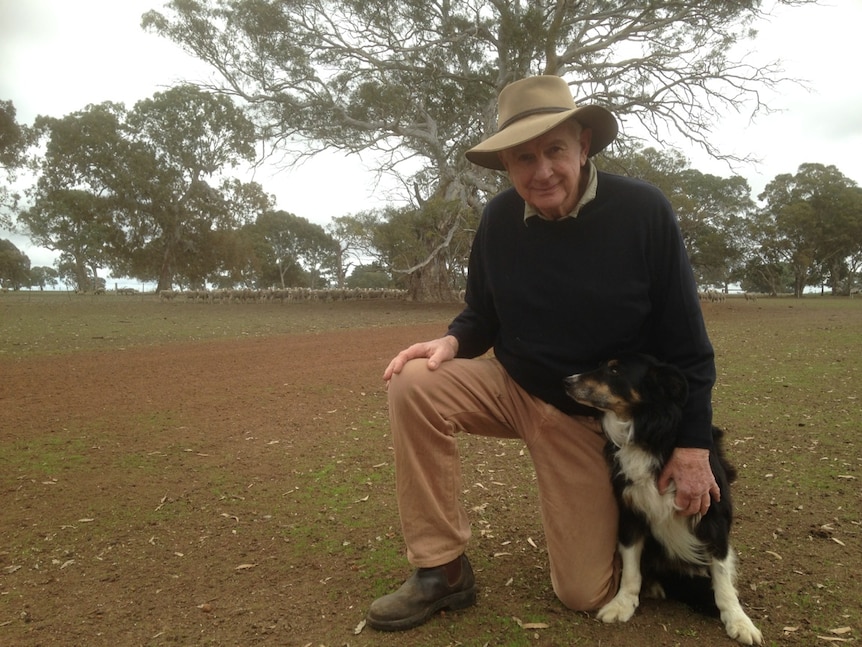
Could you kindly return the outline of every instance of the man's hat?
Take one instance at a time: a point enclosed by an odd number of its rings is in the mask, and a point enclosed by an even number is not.
[[[547,132],[570,118],[575,118],[583,127],[593,130],[589,155],[594,155],[608,146],[615,138],[618,132],[618,124],[613,114],[606,109],[597,105],[577,106],[565,80],[558,76],[543,75],[526,78],[509,84],[500,93],[498,101],[498,131],[466,152],[466,158],[477,165],[496,170],[505,170],[498,153],[531,140]]]

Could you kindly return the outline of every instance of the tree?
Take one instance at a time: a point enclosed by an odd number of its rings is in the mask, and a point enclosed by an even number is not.
[[[746,243],[744,223],[746,218],[755,207],[750,195],[750,187],[744,178],[737,176],[725,178],[703,173],[691,168],[687,159],[677,151],[659,151],[653,148],[634,150],[626,156],[610,159],[606,163],[612,170],[643,179],[659,187],[672,204],[679,219],[684,241],[698,284],[705,286],[714,286],[726,289],[743,260]]]
[[[337,287],[343,287],[348,282],[347,275],[354,276],[350,272],[351,268],[360,268],[365,266],[371,258],[375,261],[371,263],[376,267],[381,267],[383,259],[381,255],[374,245],[375,232],[381,223],[380,214],[373,210],[360,212],[356,214],[334,218],[327,227],[328,232],[337,245],[335,262],[336,280]]]
[[[26,226],[33,241],[39,245],[60,252],[60,259],[79,290],[87,290],[97,276],[99,268],[109,264],[121,235],[116,216],[122,206],[120,193],[123,174],[117,171],[117,160],[126,158],[128,147],[122,123],[125,112],[121,105],[112,102],[91,106],[60,119],[43,117],[37,118],[34,128],[39,138],[45,139],[45,153],[39,165],[41,171],[36,184],[30,191],[33,206],[20,214],[19,221]]]
[[[17,193],[12,192],[9,187],[15,179],[15,171],[25,164],[25,153],[31,137],[30,130],[25,126],[18,124],[16,120],[16,110],[12,101],[0,101],[0,171],[6,176],[6,183],[0,185],[0,228],[11,229],[12,225],[11,211],[15,208],[20,197]]]
[[[793,292],[796,297],[801,297],[805,287],[819,284],[825,277],[830,283],[835,294],[840,291],[839,282],[848,280],[848,259],[862,251],[862,190],[834,166],[809,163],[800,166],[796,175],[784,174],[777,176],[766,187],[758,198],[766,203],[758,214],[760,253],[761,257],[772,262],[781,260],[791,268],[794,277]]]
[[[211,88],[248,101],[262,133],[291,155],[309,155],[326,148],[350,152],[374,151],[381,173],[393,172],[403,179],[404,195],[418,209],[426,199],[457,200],[478,211],[484,195],[499,188],[500,176],[468,165],[462,153],[485,134],[495,129],[496,95],[507,83],[532,73],[561,75],[573,85],[578,102],[610,105],[618,115],[637,121],[659,142],[665,143],[670,132],[679,132],[717,157],[722,154],[709,137],[712,123],[727,110],[768,111],[760,93],[780,81],[778,64],[754,65],[728,57],[732,46],[754,35],[751,24],[762,15],[760,0],[675,2],[534,0],[454,2],[446,0],[384,0],[377,2],[318,0],[283,2],[276,0],[172,0],[164,12],[151,11],[143,16],[143,27],[171,39],[219,72],[222,81]],[[438,261],[427,259],[399,270],[419,273]],[[775,4],[800,5],[816,0],[778,0]],[[458,219],[446,223],[451,230],[464,225]]]
[[[158,281],[157,289],[169,289],[175,282],[198,287],[219,267],[218,246],[225,234],[270,206],[273,200],[256,183],[244,184],[223,176],[226,171],[254,157],[255,128],[228,97],[209,94],[190,86],[179,86],[137,103],[130,112],[120,104],[108,103],[92,106],[61,119],[37,118],[38,134],[47,142],[38,180],[32,191],[33,206],[20,217],[38,244],[61,252],[61,259],[80,289],[86,289],[100,267],[110,267],[116,275]]]
[[[383,222],[374,230],[373,245],[385,261],[385,266],[408,291],[409,298],[416,300],[445,301],[452,300],[464,284],[469,248],[470,233],[475,227],[475,214],[465,205],[457,201],[429,200],[419,209],[407,207],[386,209],[383,213]]]
[[[30,285],[30,259],[22,252],[9,239],[4,239],[0,241],[0,286],[17,290],[22,287]]]
[[[244,220],[230,205],[224,190],[211,186],[210,182],[228,169],[236,167],[240,162],[253,160],[255,132],[252,124],[228,97],[208,93],[188,85],[181,85],[137,103],[127,119],[137,148],[144,153],[138,157],[140,164],[133,175],[132,194],[136,207],[124,212],[122,221],[129,238],[126,242],[139,248],[130,265],[130,275],[144,279],[158,278],[158,290],[171,288],[177,273],[201,284],[205,276],[214,269],[212,258],[205,255],[213,230],[232,228]],[[250,191],[252,202],[260,208],[262,191]],[[228,181],[240,198],[247,196]]]
[[[29,284],[32,286],[38,286],[42,291],[46,286],[55,287],[59,281],[59,273],[55,268],[43,266],[37,266],[30,269],[30,280]]]
[[[260,216],[254,226],[255,234],[258,242],[256,246],[260,269],[259,284],[263,287],[278,286],[282,288],[289,286],[298,286],[319,287],[326,282],[324,276],[333,270],[337,251],[337,244],[322,227],[305,219],[283,211],[267,211]]]
[[[368,265],[359,265],[355,267],[346,281],[347,287],[354,289],[366,289],[385,288],[390,287],[392,283],[391,278],[385,270],[375,263]]]

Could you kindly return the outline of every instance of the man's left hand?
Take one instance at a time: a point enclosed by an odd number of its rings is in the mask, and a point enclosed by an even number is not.
[[[676,487],[675,504],[680,514],[687,516],[706,513],[712,500],[719,501],[721,494],[709,464],[709,450],[694,448],[676,448],[658,479],[658,490],[664,494],[672,481]]]

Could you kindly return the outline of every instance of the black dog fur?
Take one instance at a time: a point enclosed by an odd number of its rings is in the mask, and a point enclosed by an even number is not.
[[[654,594],[681,599],[700,611],[721,616],[728,634],[744,644],[762,644],[762,635],[741,608],[734,585],[736,558],[730,544],[733,507],[730,485],[736,478],[736,471],[723,454],[723,431],[713,426],[713,447],[710,453],[710,466],[721,493],[720,501],[713,500],[706,514],[687,517],[677,514],[673,506],[674,488],[663,494],[657,490],[658,477],[675,449],[688,387],[684,375],[675,367],[647,355],[634,355],[604,362],[597,370],[565,378],[566,394],[579,402],[603,411],[602,425],[608,439],[606,454],[612,469],[613,486],[619,505],[619,545],[624,564],[620,591],[615,599],[599,611],[599,618],[607,622],[626,621],[632,616],[638,604],[642,583],[647,582]]]

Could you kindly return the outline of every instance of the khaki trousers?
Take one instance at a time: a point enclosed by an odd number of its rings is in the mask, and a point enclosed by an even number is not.
[[[446,563],[464,552],[471,534],[468,517],[459,497],[462,490],[460,459],[455,434],[461,432],[501,438],[522,438],[530,452],[537,478],[541,515],[549,556],[551,579],[556,596],[567,606],[576,610],[595,610],[615,596],[619,579],[619,565],[616,556],[618,515],[609,472],[603,453],[604,440],[598,419],[569,416],[522,390],[495,359],[457,359],[446,362],[433,372],[427,369],[426,359],[408,361],[403,370],[390,381],[388,395],[396,465],[396,493],[409,562],[416,567],[430,567]]]

